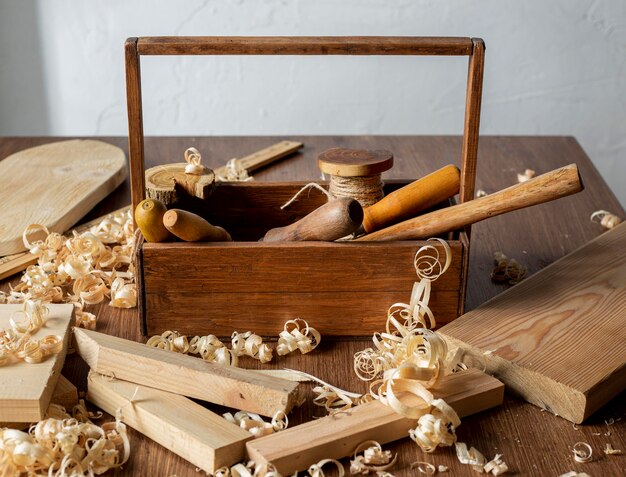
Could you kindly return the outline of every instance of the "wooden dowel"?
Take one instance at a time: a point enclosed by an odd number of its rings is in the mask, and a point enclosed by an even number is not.
[[[220,227],[212,225],[200,216],[188,211],[177,209],[171,209],[164,214],[163,219],[163,223],[167,230],[179,238],[185,241],[190,242],[204,241],[205,242],[229,242],[233,240],[227,231]]]
[[[432,212],[361,237],[357,241],[411,240],[433,237],[488,218],[512,211],[553,200],[579,192],[583,189],[578,170],[575,164],[571,164],[489,195],[484,197]]]
[[[136,47],[140,55],[456,55],[466,56],[472,53],[472,39],[463,37],[299,37],[207,37],[140,37]]]

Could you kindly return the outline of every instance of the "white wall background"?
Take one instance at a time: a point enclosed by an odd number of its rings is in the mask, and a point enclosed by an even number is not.
[[[123,52],[123,41],[130,36],[161,35],[415,35],[480,36],[487,44],[481,134],[575,135],[619,198],[626,206],[626,2],[622,0],[525,0],[361,0],[219,0],[158,1],[139,0],[0,0],[0,135],[123,135],[127,134]],[[467,60],[459,58],[330,57],[216,57],[143,58],[145,132],[152,135],[275,134],[460,134],[462,125]]]

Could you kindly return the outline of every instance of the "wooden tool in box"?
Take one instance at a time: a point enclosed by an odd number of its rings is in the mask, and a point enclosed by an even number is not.
[[[270,229],[291,224],[324,203],[326,199],[321,193],[311,192],[309,200],[296,202],[285,211],[280,209],[305,183],[253,183],[219,183],[207,201],[213,211],[208,221],[228,229],[235,241],[206,243],[141,243],[138,248],[137,275],[140,291],[140,311],[145,333],[150,335],[173,329],[185,334],[204,334],[229,335],[235,330],[249,330],[266,335],[277,335],[286,320],[299,317],[307,320],[325,336],[367,336],[383,328],[388,307],[394,303],[407,301],[416,278],[413,257],[424,241],[352,243],[301,242],[297,243],[258,243],[259,239]],[[394,37],[147,37],[128,39],[126,43],[126,67],[132,204],[134,208],[145,197],[140,62],[141,55],[400,55],[413,56],[436,55],[469,57],[465,120],[461,157],[460,202],[473,199],[477,156],[484,56],[484,44],[481,39],[463,38]],[[448,271],[434,283],[430,305],[440,325],[449,322],[463,313],[469,254],[469,226],[446,236],[452,251],[452,263]],[[406,184],[408,180],[387,183],[387,193]]]

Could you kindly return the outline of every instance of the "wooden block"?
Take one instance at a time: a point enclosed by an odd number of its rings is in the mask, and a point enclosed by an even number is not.
[[[372,401],[356,407],[347,412],[311,421],[275,434],[249,441],[246,445],[248,456],[258,464],[272,462],[281,474],[288,475],[304,469],[324,458],[333,458],[337,459],[351,455],[358,444],[367,440],[375,440],[382,444],[394,441],[408,436],[408,431],[416,426],[417,420],[408,419],[396,413],[392,409],[378,401]],[[469,370],[444,377],[437,389],[432,390],[435,397],[445,399],[447,403],[453,407],[461,418],[500,405],[503,400],[504,386],[500,381],[477,370]],[[413,400],[418,401],[414,396],[407,396],[406,403],[410,405]]]
[[[244,459],[245,443],[253,437],[250,433],[189,399],[183,396],[103,376],[92,371],[88,378],[88,400],[111,415],[115,415],[120,409],[123,422],[211,475],[221,466],[230,466]]]
[[[57,404],[63,406],[70,414],[73,407],[78,404],[78,390],[69,380],[62,375],[60,375],[51,397],[50,404]],[[0,422],[0,428],[7,427],[17,429],[25,429],[30,426],[31,422],[14,422],[10,423]]]
[[[65,342],[61,352],[46,359],[40,363],[33,364],[22,362],[13,363],[0,368],[0,422],[36,422],[43,418],[50,402],[53,392],[58,381],[65,357],[69,338],[69,328],[74,322],[74,307],[70,304],[53,304],[47,305],[49,312],[45,320],[45,325],[32,336],[38,339],[48,335],[60,335]],[[23,310],[23,305],[0,305],[0,329],[10,329],[9,321],[15,311]]]
[[[150,347],[143,344],[92,331],[74,328],[75,346],[79,354],[95,372],[138,384],[238,409],[270,416],[279,410],[289,412],[298,401],[298,384],[282,379],[259,375],[244,369],[223,366],[205,361],[199,358]]]
[[[76,223],[99,202],[122,183],[127,176],[126,158],[122,149],[101,141],[81,139],[57,142],[30,148],[11,155],[0,162],[0,177],[6,178],[0,191],[0,202],[3,208],[2,223],[0,230],[0,255],[16,254],[27,249],[22,242],[22,233],[28,225],[35,223],[45,225],[50,232],[63,233]]]
[[[626,387],[626,261],[626,255],[623,250],[626,239],[626,224],[622,224],[547,267],[481,306],[442,328],[441,332],[453,345],[460,346],[472,355],[484,357],[488,372],[496,375],[511,389],[528,401],[579,424]]]

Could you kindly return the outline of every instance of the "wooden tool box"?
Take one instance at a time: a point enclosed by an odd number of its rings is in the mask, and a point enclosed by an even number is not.
[[[147,243],[140,240],[137,261],[137,275],[143,332],[150,335],[173,329],[186,334],[230,335],[234,331],[253,331],[261,335],[276,336],[287,319],[304,318],[325,336],[364,336],[383,330],[389,306],[397,302],[408,302],[413,284],[417,279],[413,263],[415,253],[426,242],[420,241],[346,243],[309,242],[289,243],[258,243],[269,228],[287,225],[303,217],[327,200],[321,193],[312,192],[307,200],[298,201],[284,211],[279,208],[306,183],[266,183],[252,182],[218,183],[208,202],[211,208],[209,221],[228,229],[235,243]],[[144,157],[140,65],[141,55],[430,55],[469,56],[469,64],[461,161],[460,202],[472,200],[474,194],[485,45],[481,39],[464,38],[393,37],[147,37],[128,39],[125,45],[132,205],[134,209],[144,197]],[[469,259],[470,231],[468,227],[446,236],[453,255],[450,269],[434,283],[430,303],[439,325],[452,321],[463,312]],[[394,181],[386,186],[391,191],[417,178],[408,178],[403,182]]]

